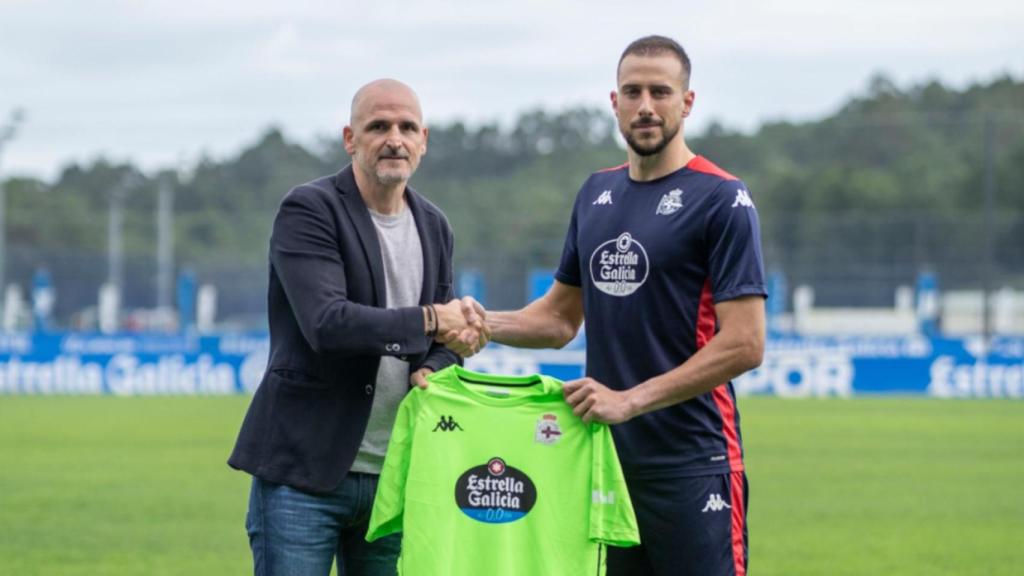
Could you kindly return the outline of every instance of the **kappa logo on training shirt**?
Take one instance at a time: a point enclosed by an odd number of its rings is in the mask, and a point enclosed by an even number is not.
[[[485,464],[471,468],[463,473],[458,479],[455,486],[455,499],[458,506],[466,515],[475,520],[486,523],[504,523],[513,522],[522,518],[533,508],[537,498],[536,488],[533,482],[523,471],[507,465],[501,457],[493,457]]]
[[[463,431],[462,427],[455,421],[452,415],[447,416],[441,415],[439,421],[432,431],[434,432],[439,431],[452,431],[456,430]]]
[[[754,208],[754,205],[751,198],[750,199],[749,192],[745,189],[738,189],[732,208],[735,208],[739,206],[743,207]]]
[[[612,194],[612,190],[604,190],[599,196],[591,205],[602,205],[613,204]]]
[[[604,293],[614,296],[627,296],[639,289],[647,279],[649,268],[648,256],[643,246],[631,236],[630,232],[624,232],[616,238],[603,243],[595,249],[590,259],[590,275],[594,286]]]
[[[715,512],[731,508],[731,506],[724,501],[720,494],[715,493],[710,495],[708,500],[702,512],[702,513],[706,513],[710,511]]]

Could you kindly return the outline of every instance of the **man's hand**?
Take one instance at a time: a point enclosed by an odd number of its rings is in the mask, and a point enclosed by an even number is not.
[[[427,376],[434,372],[431,368],[425,367],[417,370],[411,374],[410,379],[411,384],[423,389],[427,388],[428,386]]]
[[[574,414],[580,417],[586,422],[595,421],[610,424],[622,423],[637,415],[633,410],[628,392],[621,392],[610,389],[594,379],[588,377],[567,382],[563,386],[563,394],[567,402],[572,406]]]
[[[462,310],[463,306],[461,300],[454,299],[444,304],[434,304],[433,307],[436,314],[438,341],[441,341],[441,336],[452,331],[460,332],[468,328],[467,319]]]
[[[470,296],[466,296],[459,300],[454,300],[442,306],[438,306],[439,327],[437,340],[462,357],[469,357],[480,351],[490,341],[490,328],[486,323],[486,313],[481,304]],[[444,307],[446,315],[450,312],[453,306],[457,306],[462,324],[457,319],[452,320],[447,316],[441,321],[442,315],[440,311]]]

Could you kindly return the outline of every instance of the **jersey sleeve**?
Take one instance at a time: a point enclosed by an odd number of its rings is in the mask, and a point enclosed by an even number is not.
[[[422,390],[415,388],[401,401],[378,483],[366,539],[370,542],[393,533],[402,531],[406,487],[416,419],[419,409]]]
[[[589,538],[593,541],[620,547],[634,546],[640,543],[639,532],[632,505],[609,427],[603,424],[591,424],[592,446],[593,453],[592,462]]]
[[[709,212],[706,230],[706,237],[713,298],[716,303],[750,295],[767,296],[765,285],[764,272],[758,215],[750,195],[743,182],[738,180],[726,180],[719,185]]]
[[[577,233],[578,227],[577,223],[580,201],[582,190],[578,194],[574,205],[567,233],[559,266],[555,273],[555,279],[564,284],[578,287],[582,285],[581,270],[581,264],[578,255]]]

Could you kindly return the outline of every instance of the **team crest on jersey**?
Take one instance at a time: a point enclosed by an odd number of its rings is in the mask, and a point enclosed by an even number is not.
[[[590,273],[592,282],[600,291],[613,296],[626,296],[632,294],[646,281],[649,270],[649,261],[645,248],[626,231],[616,238],[604,242],[595,249],[590,259]]]
[[[683,191],[677,188],[663,195],[656,209],[656,215],[668,215],[677,211],[683,207],[683,204],[681,198]]]
[[[469,469],[458,478],[455,488],[455,499],[458,506],[468,517],[481,522],[494,524],[513,522],[522,518],[533,508],[537,498],[536,487],[530,478],[522,471],[509,465],[500,457],[493,457],[486,463]]]
[[[538,420],[535,433],[535,442],[549,445],[554,444],[560,440],[562,433],[555,414],[546,413]]]

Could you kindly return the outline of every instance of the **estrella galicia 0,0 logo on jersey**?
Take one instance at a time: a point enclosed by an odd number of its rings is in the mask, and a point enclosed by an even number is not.
[[[604,242],[595,249],[590,259],[590,273],[593,284],[604,293],[614,296],[627,296],[636,291],[647,279],[649,268],[649,260],[644,247],[627,232],[623,232],[617,238]]]
[[[533,508],[537,497],[536,489],[531,479],[522,471],[507,465],[502,458],[496,457],[489,460],[487,464],[474,467],[466,471],[458,478],[455,488],[455,497],[457,505],[469,517],[481,522],[490,523],[507,523],[521,519]]]

